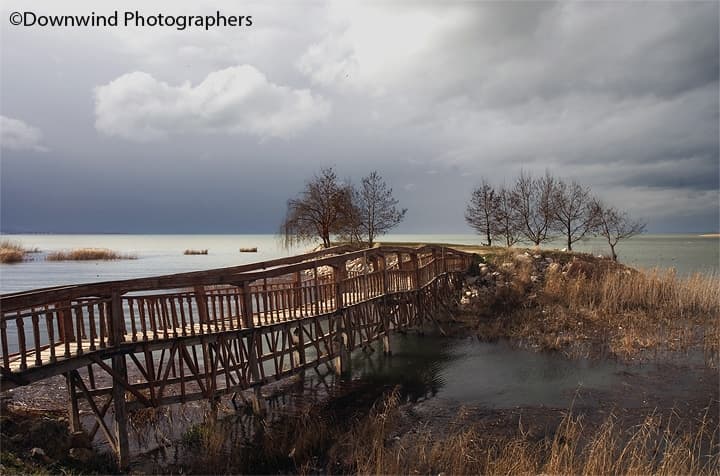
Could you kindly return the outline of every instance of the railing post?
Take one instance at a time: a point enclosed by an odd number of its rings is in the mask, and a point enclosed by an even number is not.
[[[387,258],[385,254],[383,254],[382,257],[382,264],[383,272],[382,276],[383,294],[387,295],[389,291]]]
[[[75,341],[72,319],[71,301],[64,301],[55,304],[55,306],[58,310],[58,323],[60,338],[63,343]]]
[[[194,292],[199,316],[201,333],[203,333],[202,325],[205,324],[209,326],[209,318],[207,304],[207,300],[205,294],[205,290],[203,285],[194,286]]]
[[[117,345],[125,341],[126,326],[125,324],[124,311],[122,303],[122,296],[119,292],[115,291],[111,294],[110,311],[110,320],[112,345]]]
[[[243,298],[243,314],[242,318],[243,322],[243,327],[248,328],[254,327],[254,323],[251,292],[249,282],[243,282],[241,286]]]
[[[313,267],[314,275],[314,302],[315,316],[320,315],[320,296],[318,280],[318,271],[316,261],[318,260],[316,259]]]

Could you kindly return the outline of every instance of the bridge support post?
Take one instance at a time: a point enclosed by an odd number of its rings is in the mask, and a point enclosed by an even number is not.
[[[125,386],[127,383],[127,371],[126,358],[123,353],[122,355],[116,355],[112,357],[112,367],[114,372],[112,392],[114,409],[116,447],[118,466],[121,470],[127,468],[130,454],[127,427],[127,413],[125,397]],[[124,341],[125,325],[121,296],[118,292],[113,292],[111,299],[111,319],[114,345],[118,345]]]
[[[339,324],[338,324],[336,332],[336,343],[338,347],[336,356],[334,360],[334,369],[336,374],[341,375],[348,373],[350,370],[350,353],[348,349],[348,341],[349,341],[345,323],[346,317],[346,313],[342,312],[338,319]]]
[[[129,463],[129,445],[127,427],[127,412],[125,398],[125,391],[123,386],[117,378],[113,378],[113,389],[112,391],[113,397],[115,428],[115,434],[117,445],[116,449],[118,466],[121,469],[125,469]],[[124,355],[112,356],[112,366],[114,371],[122,378],[127,378],[127,371],[125,357]]]
[[[262,354],[262,341],[259,334],[254,330],[255,325],[253,314],[253,308],[250,282],[243,282],[242,284],[244,315],[243,316],[243,326],[253,329],[253,331],[247,338],[247,346],[248,364],[250,375],[250,381],[255,384],[253,395],[251,399],[252,410],[255,415],[260,415],[264,413],[264,408],[260,386],[261,376],[259,365],[263,364],[257,357]]]
[[[78,399],[75,390],[75,385],[70,373],[64,373],[65,377],[68,394],[68,415],[69,429],[71,434],[82,430],[79,415]]]

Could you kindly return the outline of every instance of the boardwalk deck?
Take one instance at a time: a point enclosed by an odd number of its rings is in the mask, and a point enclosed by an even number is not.
[[[63,374],[67,380],[71,430],[79,430],[78,401],[86,401],[97,420],[90,436],[100,431],[117,453],[122,467],[127,461],[127,433],[125,425],[127,410],[140,406],[152,407],[203,398],[214,401],[221,395],[255,387],[331,360],[339,372],[345,368],[350,351],[378,339],[386,340],[391,331],[417,325],[442,306],[442,302],[454,293],[458,275],[468,268],[472,256],[449,248],[433,247],[412,248],[382,247],[361,250],[339,247],[318,252],[249,265],[190,273],[84,285],[64,286],[0,296],[0,391]],[[140,381],[129,381],[129,373],[141,376]]]

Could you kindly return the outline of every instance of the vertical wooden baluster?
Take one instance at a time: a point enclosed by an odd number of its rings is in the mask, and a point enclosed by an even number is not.
[[[106,317],[107,315],[104,303],[103,303],[98,306],[99,316],[99,326],[100,330],[99,345],[100,348],[104,348],[107,346],[108,328]]]
[[[85,337],[85,333],[83,319],[82,303],[80,302],[74,306],[76,330],[76,345],[77,343],[76,351],[77,355],[83,355],[83,340]]]
[[[190,329],[193,336],[196,334],[195,326],[195,322],[193,310],[192,299],[190,295],[189,294],[185,296],[188,308],[188,317]]]
[[[92,351],[96,350],[95,340],[97,336],[95,321],[94,305],[90,304],[88,307],[88,316],[90,336],[90,341],[89,350]]]
[[[148,340],[147,327],[145,307],[145,303],[143,298],[137,297],[136,301],[138,305],[138,312],[140,321],[141,329],[143,336],[143,340],[146,341]]]
[[[251,295],[254,299],[256,307],[258,311],[258,321],[260,325],[264,325],[265,324],[264,320],[265,309],[263,309],[261,305],[260,293],[261,292],[258,291],[251,293]]]
[[[156,325],[156,331],[155,339],[163,338],[167,339],[168,335],[167,331],[167,327],[164,316],[163,307],[161,303],[164,299],[163,297],[160,296],[152,298],[152,302],[153,314]]]
[[[272,323],[272,317],[270,314],[270,309],[268,304],[267,287],[267,280],[268,279],[264,278],[262,284],[262,295],[261,293],[262,298],[264,315],[266,320],[270,320]]]
[[[250,286],[246,283],[242,283],[241,287],[240,287],[242,299],[242,309],[241,313],[242,317],[242,328],[248,328],[253,327],[252,304],[250,293]]]
[[[37,312],[33,310],[31,318],[32,322],[34,343],[35,351],[35,366],[42,366],[41,353],[40,337],[39,326],[39,317]]]
[[[180,294],[178,297],[178,302],[181,330],[181,336],[187,336],[187,322],[185,313],[184,308],[184,295]],[[180,359],[181,363],[183,361]]]
[[[144,299],[147,304],[147,313],[149,321],[150,326],[150,330],[152,333],[152,339],[154,340],[158,339],[157,330],[157,326],[155,312],[155,297]]]
[[[156,304],[160,318],[161,323],[163,331],[163,338],[168,339],[170,334],[169,333],[170,321],[168,313],[167,304],[167,297],[161,296],[156,299]]]
[[[241,303],[240,294],[240,289],[236,287],[235,294],[234,292],[233,297],[235,304],[236,314],[237,320],[236,329],[240,329],[243,327],[242,322],[242,315],[243,313]]]
[[[25,338],[24,325],[23,320],[20,316],[20,311],[17,311],[16,325],[18,330],[18,342],[21,361],[20,366],[20,370],[25,370],[27,367],[26,357],[27,352]]]
[[[194,287],[195,300],[197,307],[200,333],[209,332],[211,331],[209,320],[207,298],[205,294],[205,289],[203,285],[199,285]],[[204,324],[207,327],[203,328]]]
[[[224,333],[227,329],[225,320],[226,316],[225,317],[226,312],[224,304],[224,298],[223,294],[218,296],[219,317],[221,321],[221,328]]]
[[[48,305],[45,305],[46,323],[47,330],[48,334],[50,354],[50,362],[53,363],[56,361],[55,346],[55,336],[53,320],[52,318],[53,314]]]
[[[272,299],[273,307],[275,312],[276,322],[280,322],[281,321],[280,312],[279,293],[276,289],[272,291]]]
[[[131,341],[136,343],[137,339],[137,331],[135,319],[134,306],[134,299],[127,297],[123,298],[127,303],[129,311],[130,318],[131,324]]]
[[[217,299],[217,295],[213,293],[208,297],[210,297],[210,301],[208,305],[212,310],[212,319],[214,324],[215,332],[219,332],[220,328],[219,324],[220,324],[216,306]]]
[[[3,362],[3,367],[7,369],[11,368],[10,367],[9,360],[9,354],[7,334],[7,322],[4,315],[0,319],[0,344],[2,348]]]

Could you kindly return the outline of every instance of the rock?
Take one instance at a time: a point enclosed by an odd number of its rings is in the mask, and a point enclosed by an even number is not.
[[[536,282],[538,281],[539,277],[536,275],[531,275],[530,278],[531,282],[535,283]]]
[[[90,461],[94,457],[94,453],[91,449],[85,448],[71,448],[69,452],[70,458],[82,463],[86,463]]]
[[[532,257],[530,255],[526,254],[519,254],[514,257],[515,261],[527,263],[532,261]]]
[[[536,259],[540,259],[543,257],[539,254],[536,254],[532,256],[534,257],[532,258]]]
[[[48,463],[52,460],[48,457],[43,449],[38,447],[34,447],[30,450],[30,454],[33,459],[40,461],[44,463]]]
[[[70,447],[73,448],[83,448],[92,449],[92,444],[88,435],[83,431],[77,431],[71,434]]]
[[[553,258],[549,257],[546,257],[545,260],[547,263],[552,264],[554,262]]]
[[[45,452],[42,448],[36,447],[35,447],[31,449],[30,453],[32,457],[37,458],[46,458],[47,456]]]

